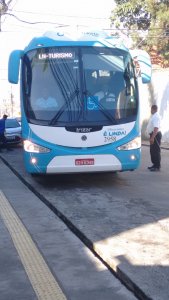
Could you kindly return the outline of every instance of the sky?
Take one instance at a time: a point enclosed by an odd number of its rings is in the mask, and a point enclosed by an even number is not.
[[[8,83],[7,77],[8,59],[11,51],[17,49],[23,49],[34,36],[39,36],[49,30],[62,30],[67,27],[59,27],[62,26],[78,27],[79,25],[96,29],[105,29],[109,28],[110,24],[109,18],[114,7],[114,0],[106,0],[102,1],[94,0],[49,0],[45,1],[39,0],[13,0],[9,8],[8,15],[2,16],[0,38],[0,106],[3,101],[11,96],[11,92],[14,96],[14,101],[18,101],[19,93],[18,94],[19,87]]]

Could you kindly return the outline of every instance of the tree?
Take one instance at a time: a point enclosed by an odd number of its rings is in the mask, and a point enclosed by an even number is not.
[[[2,15],[7,12],[9,5],[12,1],[12,0],[7,1],[3,0],[0,0],[0,11],[1,15]]]
[[[112,12],[111,19],[112,25],[119,29],[126,29],[128,33],[132,38],[135,44],[135,46],[140,45],[144,49],[148,50],[149,52],[152,48],[156,49],[157,53],[163,57],[164,61],[168,62],[169,60],[169,0],[115,0],[116,8]]]
[[[1,16],[7,13],[8,9],[9,6],[12,1],[12,0],[7,1],[3,0],[0,0],[0,32],[1,30]]]

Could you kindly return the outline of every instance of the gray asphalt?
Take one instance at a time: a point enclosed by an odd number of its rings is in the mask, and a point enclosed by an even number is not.
[[[0,191],[7,199],[21,221],[28,231],[42,256],[45,260],[51,272],[68,300],[109,300],[113,299],[124,300],[133,300],[137,298],[115,277],[111,273],[67,227],[53,212],[32,193],[4,163],[0,158]],[[46,300],[62,300],[62,296],[54,297],[51,292],[46,296],[39,297],[26,272],[20,256],[17,250],[17,246],[14,242],[0,213],[0,299],[3,300],[33,300],[37,299]],[[8,153],[4,153],[0,156],[9,161],[15,161],[15,151]],[[30,269],[34,268],[33,256],[29,265]],[[42,277],[42,272],[37,270],[38,279]],[[21,247],[24,247],[22,237],[19,235]],[[9,220],[6,218],[6,222],[12,222],[10,215]],[[27,257],[28,256],[31,249],[28,249]],[[1,206],[0,212],[4,205],[0,204]],[[46,288],[50,289],[50,283]],[[40,283],[42,290],[43,285]],[[19,231],[19,228],[15,231]]]
[[[86,175],[73,179],[69,177],[69,184],[66,185],[66,181],[64,177],[56,182],[51,178],[50,182],[35,180],[25,173],[21,156],[15,155],[15,151],[11,153],[5,153],[1,155],[5,162],[11,165],[27,183],[39,188],[40,192],[52,202],[58,209],[64,215],[92,242],[94,249],[98,254],[135,293],[139,299],[169,300],[169,254],[168,245],[169,223],[169,196],[168,177],[169,173],[168,146],[165,144],[162,150],[162,168],[161,172],[153,174],[146,169],[150,163],[149,150],[145,141],[142,151],[143,156],[141,166],[138,171],[122,173],[118,176],[104,176],[106,183],[102,183],[103,175],[94,177]],[[105,272],[96,272],[95,267],[92,274],[99,275],[101,286],[99,291],[97,284],[87,290],[81,290],[81,284],[93,276],[86,275],[79,280],[79,273],[71,270],[84,259],[88,261],[86,272],[90,272],[89,261],[84,253],[84,246],[65,226],[61,221],[57,219],[57,230],[61,227],[61,236],[64,237],[66,231],[71,237],[72,256],[79,253],[80,259],[76,256],[78,262],[68,263],[72,268],[66,277],[63,267],[68,253],[62,253],[64,247],[59,248],[63,255],[58,268],[50,260],[50,267],[63,285],[69,299],[133,299],[131,294],[119,285],[117,295],[115,287],[109,286],[112,279],[107,269],[108,281],[104,279]],[[48,234],[48,238],[52,246],[49,250],[44,249],[44,241],[40,238],[37,242],[38,230],[44,230],[45,216],[52,213],[40,202],[36,198],[8,168],[1,160],[1,174],[5,175],[0,181],[0,188],[7,196],[20,217],[25,216],[24,222],[38,244],[44,256],[49,255],[48,251],[57,256],[56,251],[60,243],[53,244],[53,236]],[[35,212],[42,211],[38,208],[39,204],[44,210],[44,218],[37,217],[39,224],[35,220]],[[2,221],[2,230],[6,242],[6,231]],[[35,200],[23,202],[23,195],[29,199]],[[72,283],[65,284],[70,275]],[[29,295],[27,299],[34,299]],[[80,184],[75,184],[78,179]],[[53,193],[57,194],[55,199]],[[115,196],[112,198],[112,191]],[[95,188],[97,183],[99,187]]]

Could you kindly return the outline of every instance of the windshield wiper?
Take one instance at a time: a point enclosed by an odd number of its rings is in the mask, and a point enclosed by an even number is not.
[[[109,113],[109,112],[105,110],[104,106],[99,103],[96,99],[94,95],[93,95],[87,90],[83,93],[87,96],[90,97],[93,102],[99,107],[101,112],[104,114],[107,119],[112,122],[113,120],[113,123],[117,124],[117,120],[110,114],[112,113]]]
[[[56,124],[56,123],[60,117],[64,112],[66,108],[70,105],[75,98],[75,97],[79,95],[79,88],[76,88],[74,91],[67,100],[68,101],[64,104],[62,106],[60,109],[52,119],[50,120],[49,125],[53,125]]]

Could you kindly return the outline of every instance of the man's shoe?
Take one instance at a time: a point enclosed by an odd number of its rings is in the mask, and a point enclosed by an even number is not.
[[[160,170],[160,168],[154,167],[150,169],[150,171],[155,172],[161,171]]]
[[[152,170],[150,169],[154,168],[154,165],[151,166],[146,169]]]

